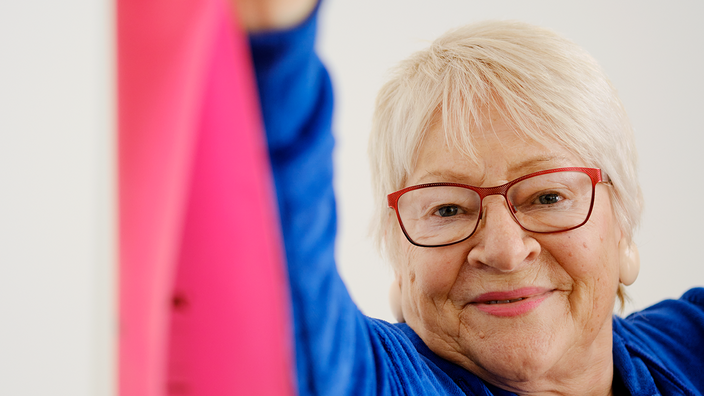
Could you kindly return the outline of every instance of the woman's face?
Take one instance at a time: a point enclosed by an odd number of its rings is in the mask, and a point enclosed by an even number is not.
[[[488,381],[508,389],[537,390],[593,369],[596,377],[611,374],[611,317],[619,281],[618,248],[621,232],[612,211],[608,186],[601,183],[596,186],[594,207],[589,221],[582,227],[561,233],[539,234],[525,231],[512,219],[502,195],[485,197],[483,217],[474,235],[466,241],[446,247],[424,248],[411,245],[399,231],[395,237],[401,251],[396,274],[401,284],[403,313],[407,322],[435,353],[462,366]],[[455,182],[478,186],[497,186],[532,172],[561,167],[588,166],[558,144],[542,145],[521,139],[501,119],[492,119],[477,135],[478,163],[471,161],[457,150],[446,145],[439,122],[429,131],[420,150],[417,166],[405,186],[434,182]],[[526,300],[490,305],[486,300],[514,300],[522,297]]]

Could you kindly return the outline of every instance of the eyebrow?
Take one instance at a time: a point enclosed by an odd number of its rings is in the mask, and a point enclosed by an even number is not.
[[[446,182],[450,182],[463,184],[467,184],[468,179],[467,175],[456,172],[452,170],[446,171],[430,171],[426,172],[423,176],[418,179],[417,183],[420,184],[430,183],[439,181]],[[425,180],[430,179],[429,182]]]
[[[579,166],[576,164],[570,164],[570,160],[566,157],[562,155],[542,155],[522,160],[519,162],[508,164],[508,171],[509,175],[513,175],[512,179],[531,173],[546,169],[563,167],[568,166]],[[451,169],[446,170],[434,171],[428,171],[419,178],[416,184],[422,184],[436,182],[449,182],[474,185],[480,186],[483,181],[483,174],[478,181],[472,181],[477,184],[469,183],[470,177],[466,174],[461,173]]]
[[[570,163],[570,160],[566,157],[562,155],[542,155],[534,157],[515,163],[509,163],[508,168],[509,172],[515,172],[519,170],[542,168],[546,163],[559,167],[566,166]],[[577,166],[577,164],[572,164],[572,166]]]

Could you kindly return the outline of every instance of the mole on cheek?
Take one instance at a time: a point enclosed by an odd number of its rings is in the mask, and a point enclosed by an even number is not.
[[[413,283],[414,283],[414,282],[416,278],[416,276],[415,271],[411,271],[411,272],[409,276],[410,282]]]

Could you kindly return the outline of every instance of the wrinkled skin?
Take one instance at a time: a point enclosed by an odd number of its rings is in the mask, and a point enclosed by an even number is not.
[[[485,212],[475,234],[466,241],[446,247],[424,248],[411,245],[399,231],[394,237],[400,256],[396,266],[397,279],[401,286],[403,313],[407,322],[436,354],[463,367],[499,387],[519,393],[556,394],[610,394],[613,377],[611,318],[619,282],[618,246],[622,234],[612,210],[608,185],[601,183],[597,185],[593,212],[587,224],[574,230],[550,234],[538,234],[525,231],[512,219],[503,196],[495,195],[485,198]],[[439,122],[429,130],[420,151],[415,171],[407,178],[406,186],[432,182],[456,182],[478,186],[497,186],[534,171],[571,166],[589,166],[558,144],[542,145],[519,138],[501,119],[492,119],[479,132],[476,149],[480,159],[477,164],[446,145]],[[538,286],[545,289],[544,300],[529,312],[515,316],[499,317],[482,311],[474,301],[480,294]]]

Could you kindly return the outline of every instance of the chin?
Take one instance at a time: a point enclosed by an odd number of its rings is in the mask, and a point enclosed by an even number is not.
[[[483,355],[487,358],[478,360],[478,365],[484,372],[476,374],[491,382],[497,382],[497,385],[515,382],[522,383],[536,381],[549,375],[559,363],[562,353],[554,345],[543,344],[544,339],[531,344],[525,345],[505,344],[501,346],[493,346],[489,348],[495,353]]]
[[[488,371],[496,373],[502,373],[502,376],[512,377],[516,380],[523,381],[538,377],[552,370],[566,352],[569,344],[555,335],[542,329],[526,332],[525,328],[520,334],[502,334],[486,335],[484,339],[472,341],[477,343],[470,348],[474,351],[466,351],[477,355],[477,363]]]
[[[560,369],[565,363],[564,359],[569,358],[579,335],[573,333],[574,327],[569,318],[560,308],[559,304],[549,304],[538,312],[520,317],[510,318],[488,318],[485,314],[473,312],[463,319],[463,331],[460,335],[461,352],[466,358],[464,367],[490,382],[525,382],[543,378]]]

